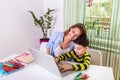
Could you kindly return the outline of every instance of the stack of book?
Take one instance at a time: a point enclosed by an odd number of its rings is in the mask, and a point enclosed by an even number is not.
[[[23,67],[24,67],[24,65],[16,61],[11,59],[12,60],[10,60],[3,62],[2,67],[2,69],[6,71],[6,72],[10,72],[9,73],[19,69]]]
[[[1,77],[5,75],[7,75],[11,73],[21,69],[24,68],[25,65],[30,63],[34,61],[34,60],[33,56],[29,53],[24,53],[12,59],[6,60],[8,61],[0,62],[0,77]]]
[[[20,69],[24,67],[24,65],[19,62],[12,59],[9,60],[4,62],[1,62],[0,65],[0,75],[3,76],[13,72]]]
[[[11,73],[24,67],[24,65],[14,60],[10,59],[10,60],[3,62],[0,63],[0,77],[5,76],[3,75],[7,75]]]

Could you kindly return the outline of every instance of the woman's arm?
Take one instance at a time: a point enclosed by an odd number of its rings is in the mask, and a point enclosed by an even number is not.
[[[51,54],[51,50],[49,49],[52,49],[53,46],[56,38],[57,32],[54,32],[51,36],[48,43],[47,42],[46,48],[46,52],[47,54]]]
[[[49,54],[50,54],[50,48],[47,48],[46,53]]]
[[[56,32],[52,33],[52,34],[49,40],[49,41],[46,46],[46,48],[47,48],[51,49],[47,51],[51,54],[49,55],[54,55],[54,49],[56,45],[57,47],[60,43],[62,39],[63,34],[64,36],[63,32]]]

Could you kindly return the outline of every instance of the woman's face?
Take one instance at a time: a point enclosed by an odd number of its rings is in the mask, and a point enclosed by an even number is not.
[[[68,38],[72,40],[74,40],[80,36],[81,32],[79,28],[71,28],[68,34]]]

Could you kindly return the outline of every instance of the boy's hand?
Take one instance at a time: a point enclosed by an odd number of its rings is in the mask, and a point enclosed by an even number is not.
[[[62,73],[63,72],[70,70],[73,70],[73,68],[71,64],[67,64],[63,62],[62,61],[59,65],[59,67]]]
[[[59,58],[56,58],[54,59],[57,64],[59,62]]]

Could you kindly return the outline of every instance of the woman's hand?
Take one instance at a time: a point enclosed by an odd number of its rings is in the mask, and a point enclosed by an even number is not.
[[[59,67],[62,73],[63,72],[70,70],[74,70],[73,69],[72,65],[67,63],[67,64],[63,62],[62,61],[59,65]]]
[[[50,54],[50,48],[47,48],[46,51],[47,54]]]

